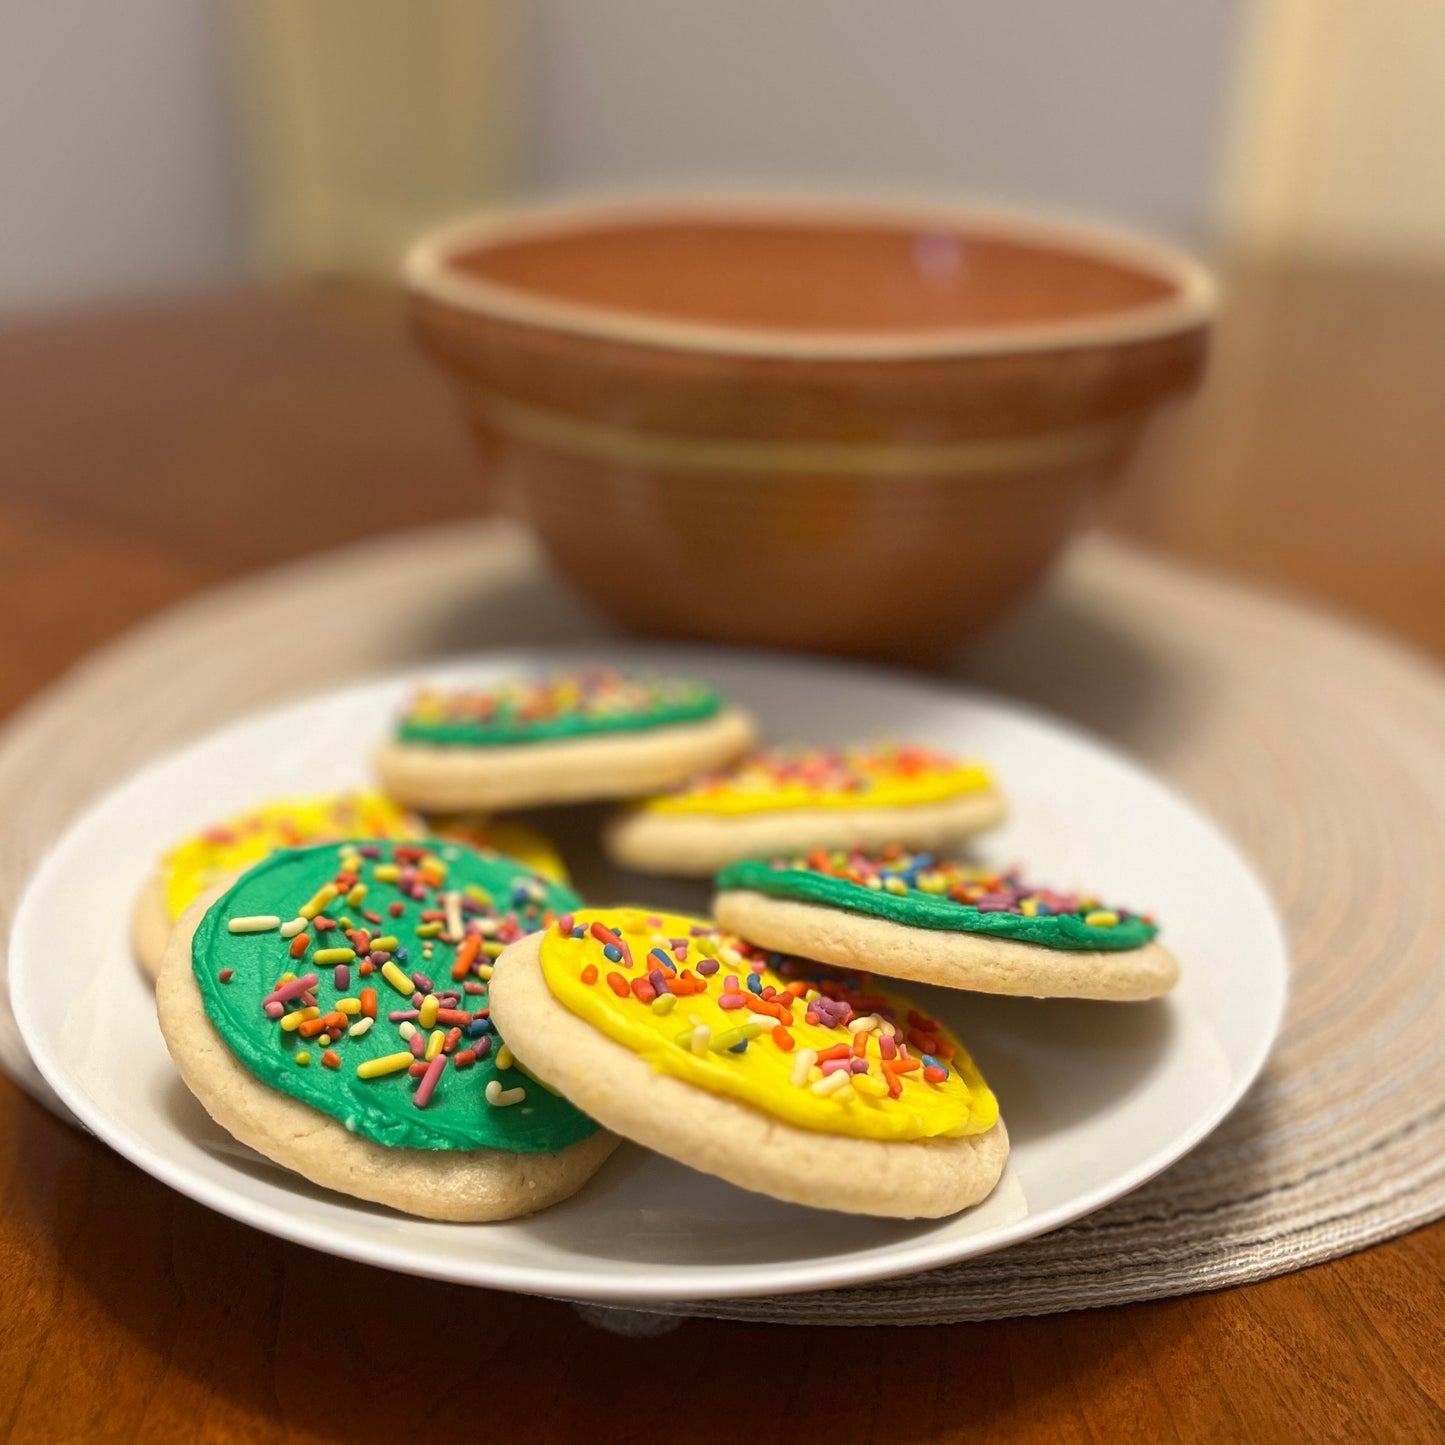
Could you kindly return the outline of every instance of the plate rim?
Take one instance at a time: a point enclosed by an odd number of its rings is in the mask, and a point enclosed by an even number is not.
[[[9,935],[9,992],[16,1024],[38,1070],[87,1130],[144,1172],[203,1206],[281,1239],[367,1265],[470,1286],[609,1304],[634,1305],[803,1293],[863,1285],[946,1267],[1053,1233],[1136,1190],[1196,1148],[1231,1113],[1261,1073],[1279,1037],[1288,1000],[1291,966],[1287,937],[1281,918],[1255,867],[1223,829],[1186,796],[1110,740],[1027,701],[908,669],[793,652],[765,652],[716,645],[631,642],[624,644],[497,648],[453,654],[377,673],[365,673],[337,685],[250,710],[151,759],[86,804],[45,851],[18,899]],[[252,1200],[167,1160],[89,1096],[49,1047],[46,1031],[23,981],[36,970],[16,967],[44,883],[82,836],[94,816],[131,791],[143,793],[150,777],[277,714],[304,709],[368,688],[396,687],[448,670],[573,666],[599,658],[623,666],[702,667],[684,660],[713,657],[730,665],[774,670],[808,668],[932,694],[941,703],[964,701],[1014,714],[1101,754],[1178,807],[1228,855],[1259,905],[1274,959],[1272,1011],[1249,1056],[1213,1108],[1162,1147],[1124,1173],[1059,1205],[1004,1223],[989,1234],[935,1243],[929,1235],[865,1255],[826,1256],[803,1263],[668,1265],[667,1282],[638,1289],[624,1273],[577,1275],[575,1266],[553,1268],[461,1259],[445,1264],[400,1240],[372,1245],[326,1224],[290,1216],[280,1204]],[[334,1208],[348,1208],[344,1194]]]

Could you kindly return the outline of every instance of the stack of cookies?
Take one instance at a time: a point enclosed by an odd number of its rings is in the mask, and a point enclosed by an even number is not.
[[[960,844],[1003,819],[1006,804],[987,767],[919,743],[759,747],[754,720],[706,684],[675,676],[631,677],[603,668],[468,691],[426,690],[413,697],[375,757],[381,793],[267,804],[176,845],[135,904],[137,957],[155,975],[161,1026],[182,1078],[216,1121],[242,1142],[320,1185],[432,1219],[512,1218],[568,1197],[597,1170],[621,1137],[748,1189],[799,1204],[878,1216],[940,1218],[980,1202],[998,1184],[1010,1147],[999,1104],[959,1038],[895,987],[896,979],[988,993],[1124,1000],[1158,997],[1174,985],[1178,968],[1147,915],[961,859]],[[690,915],[647,904],[645,879],[625,906],[588,906],[542,834],[492,813],[624,799],[600,835],[606,854],[633,873],[716,878],[711,904]]]

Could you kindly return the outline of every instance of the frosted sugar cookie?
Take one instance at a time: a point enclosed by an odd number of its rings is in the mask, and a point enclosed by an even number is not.
[[[966,1052],[943,1026],[863,975],[763,953],[695,918],[635,910],[582,910],[511,946],[499,958],[492,984],[493,1015],[525,1066],[610,1129],[694,1168],[779,1199],[847,1212],[898,1217],[941,1217],[978,1202],[996,1186],[1009,1144],[996,1100]]]
[[[292,799],[272,800],[210,826],[176,844],[162,858],[138,894],[131,913],[132,946],[143,969],[151,978],[156,977],[172,926],[191,903],[220,880],[229,878],[277,849],[351,837],[392,838],[452,837],[475,846],[495,848],[549,877],[565,882],[566,869],[552,845],[537,832],[515,823],[460,816],[429,820],[375,793],[360,791]]]
[[[581,1113],[518,1069],[493,1025],[488,993],[494,955],[578,902],[571,890],[498,855],[484,856],[460,844],[356,840],[272,853],[225,887],[192,903],[171,934],[157,986],[157,1010],[164,1037],[183,1080],[211,1116],[238,1140],[321,1186],[432,1220],[509,1219],[573,1194],[603,1161],[616,1142]]]
[[[865,959],[878,973],[983,993],[1137,1001],[1168,993],[1178,979],[1178,964],[1172,953],[1155,941],[1158,930],[1151,918],[1082,894],[1065,894],[1027,884],[1016,874],[936,859],[933,855],[892,848],[876,853],[817,852],[804,858],[733,864],[717,877],[714,907],[721,924],[766,948],[802,952],[842,967],[856,967]]]
[[[703,774],[668,792],[646,798],[622,810],[607,826],[603,844],[613,861],[637,871],[705,876],[739,859],[803,853],[819,848],[880,847],[893,842],[915,848],[935,848],[967,837],[1002,822],[1005,802],[983,765],[918,744],[885,742],[845,748],[785,747],[755,751],[728,768]]]
[[[394,733],[375,753],[376,770],[388,794],[421,809],[494,809],[629,797],[675,785],[696,772],[730,763],[754,741],[753,719],[704,683],[671,676],[625,676],[605,667],[583,673],[547,676],[471,691],[423,691],[411,700]]]

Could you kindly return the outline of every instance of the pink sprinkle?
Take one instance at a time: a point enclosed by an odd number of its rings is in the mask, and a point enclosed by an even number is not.
[[[279,986],[263,999],[263,1006],[270,1003],[283,1003],[306,993],[318,985],[319,977],[314,971]]]
[[[417,1030],[412,1035],[408,1042],[410,1050],[414,1056],[420,1058],[424,1056],[426,1044],[426,1037],[421,1030]]]
[[[390,958],[390,953],[383,950],[372,950],[369,954],[368,961],[378,967]]]
[[[419,1010],[411,1009],[413,1010],[395,1010],[390,1012],[388,1016],[391,1022],[396,1023],[407,1021],[413,1021],[419,1017]]]
[[[271,1019],[277,1019],[283,1016],[285,1012],[285,1006],[281,1002],[273,1000],[264,1004],[263,1007],[266,1016]]]
[[[474,1046],[477,1058],[479,1059],[484,1058],[491,1052],[492,1046],[492,1035],[483,1035]]]
[[[480,994],[484,992],[484,987],[480,982],[473,980],[466,980],[463,985],[465,992],[469,994]]]
[[[223,968],[218,975],[219,981],[223,983],[228,983],[234,975],[233,969],[229,968]]]
[[[739,992],[741,988],[739,979],[736,975],[730,975],[725,978],[724,985],[724,993]]]
[[[334,968],[333,982],[336,990],[344,992],[350,988],[350,970],[348,965],[340,964]]]
[[[897,1055],[897,1046],[892,1035],[880,1035],[879,1044],[881,1058],[892,1061]]]
[[[413,1096],[412,1103],[419,1108],[425,1108],[430,1101],[447,1061],[445,1054],[438,1053],[430,1062]]]
[[[837,1058],[828,1060],[818,1066],[825,1075],[840,1071],[846,1071],[851,1072],[852,1059]]]
[[[747,995],[740,991],[732,991],[721,994],[717,1001],[720,1008],[724,1010],[737,1010],[745,1007]]]

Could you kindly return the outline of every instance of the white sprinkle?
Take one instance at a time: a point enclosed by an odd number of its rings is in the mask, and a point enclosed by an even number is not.
[[[464,932],[461,911],[461,896],[459,892],[449,891],[443,898],[449,934],[452,938],[460,941]]]
[[[485,1096],[489,1104],[498,1107],[507,1107],[525,1100],[526,1092],[522,1086],[504,1090],[498,1080],[493,1079],[486,1085]]]
[[[371,1017],[364,1017],[348,1028],[348,1036],[355,1038],[359,1038],[365,1035],[373,1025],[374,1021]]]
[[[823,1097],[833,1094],[850,1085],[852,1076],[849,1070],[839,1069],[812,1084],[810,1088],[812,1093],[818,1096]]]
[[[402,1038],[409,1041],[412,1036],[416,1033],[416,1026],[411,1020],[404,1020],[399,1025],[399,1032]]]
[[[708,1052],[711,1041],[711,1029],[705,1024],[697,1024],[692,1031],[690,1042],[691,1051],[695,1054],[701,1056]]]
[[[299,916],[280,925],[280,933],[283,938],[291,938],[304,931],[308,924],[308,920]]]
[[[816,1051],[804,1048],[795,1054],[790,1078],[792,1084],[796,1087],[803,1087],[808,1083],[809,1073],[817,1058]]]
[[[848,1031],[855,1036],[861,1032],[875,1030],[883,1021],[875,1014],[869,1014],[854,1019],[847,1025]]]
[[[277,930],[282,920],[276,915],[253,915],[255,916],[236,917],[228,920],[228,931],[233,934],[261,933]]]

